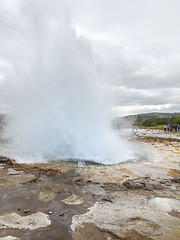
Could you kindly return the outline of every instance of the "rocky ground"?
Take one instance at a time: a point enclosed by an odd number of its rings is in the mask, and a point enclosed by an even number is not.
[[[68,240],[72,239],[81,240],[115,240],[119,239],[126,240],[180,240],[180,139],[169,137],[164,138],[163,135],[154,136],[145,134],[137,134],[138,141],[142,144],[142,148],[149,148],[149,158],[147,159],[135,162],[127,162],[112,166],[94,165],[90,164],[83,167],[78,167],[77,163],[67,162],[52,162],[44,164],[18,164],[12,160],[4,157],[0,157],[0,239],[7,240],[24,240],[39,239]]]

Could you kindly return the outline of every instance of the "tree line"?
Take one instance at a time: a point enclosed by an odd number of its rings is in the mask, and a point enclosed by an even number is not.
[[[180,116],[164,117],[149,118],[144,119],[141,115],[137,115],[137,117],[134,123],[135,126],[153,127],[154,127],[158,125],[176,125],[180,124]]]

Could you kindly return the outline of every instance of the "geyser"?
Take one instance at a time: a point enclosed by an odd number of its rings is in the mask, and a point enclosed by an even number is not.
[[[127,144],[118,137],[112,129],[110,116],[108,108],[109,106],[103,95],[102,89],[98,84],[90,44],[83,37],[77,37],[76,33],[71,24],[70,18],[65,9],[58,3],[61,1],[49,1],[29,0],[25,1],[16,1],[15,9],[4,1],[0,4],[1,12],[0,16],[1,26],[0,50],[1,58],[6,67],[0,70],[4,78],[4,89],[6,86],[6,102],[8,102],[10,110],[10,120],[6,130],[6,134],[11,140],[11,153],[19,159],[23,157],[32,161],[32,159],[76,159],[91,160],[111,164],[129,159],[131,152],[127,149]]]

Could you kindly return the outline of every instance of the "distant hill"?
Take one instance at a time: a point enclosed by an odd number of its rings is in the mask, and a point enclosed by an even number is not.
[[[120,127],[133,125],[137,120],[141,119],[141,121],[143,121],[149,119],[153,119],[170,118],[174,116],[179,117],[180,117],[180,112],[168,113],[153,112],[151,113],[146,113],[134,115],[130,115],[123,117],[118,117],[114,118],[112,122],[114,127],[116,128],[120,128]]]
[[[153,112],[151,113],[139,114],[137,114],[143,118],[156,118],[165,117],[180,116],[180,112],[168,113],[161,113],[157,112]],[[136,116],[138,115],[133,115]]]
[[[127,121],[132,121],[137,120],[135,119],[139,116],[143,118],[143,119],[156,118],[160,118],[169,117],[178,116],[178,117],[180,116],[180,112],[168,113],[153,112],[151,113],[146,113],[134,115],[129,115],[124,117],[118,118],[120,119],[129,120]]]

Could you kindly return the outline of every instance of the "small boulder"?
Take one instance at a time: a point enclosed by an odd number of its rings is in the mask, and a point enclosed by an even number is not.
[[[83,198],[74,194],[73,194],[67,198],[63,200],[61,200],[67,204],[72,205],[79,205],[84,203],[84,202]]]

